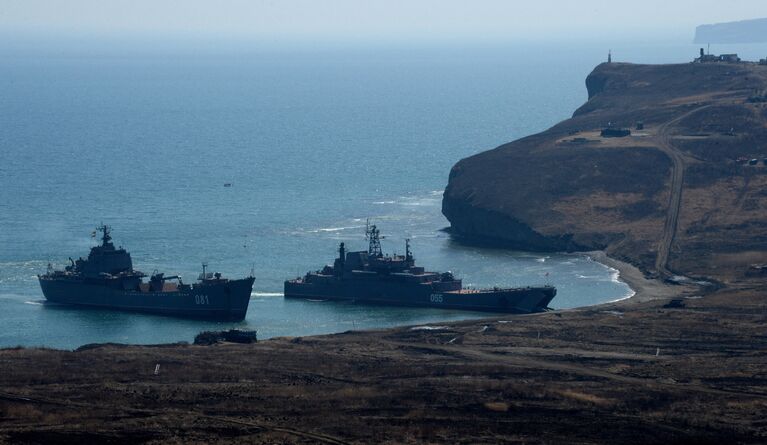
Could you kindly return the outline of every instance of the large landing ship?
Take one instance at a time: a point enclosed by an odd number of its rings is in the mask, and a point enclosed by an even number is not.
[[[450,309],[512,313],[528,313],[545,311],[556,294],[556,289],[550,286],[480,289],[464,289],[461,280],[456,278],[449,272],[442,273],[425,271],[423,267],[416,266],[407,239],[405,255],[384,255],[381,250],[379,231],[375,225],[368,227],[366,233],[369,240],[368,251],[347,252],[344,243],[340,243],[339,254],[332,266],[325,266],[322,270],[308,273],[303,277],[284,282],[284,294],[286,298],[341,300],[365,303],[389,305],[431,307]]]
[[[49,266],[48,273],[38,276],[43,294],[48,301],[84,307],[133,311],[181,317],[223,320],[243,320],[246,314],[254,281],[254,277],[233,280],[222,278],[220,273],[209,273],[203,264],[203,272],[195,284],[184,284],[178,276],[165,276],[161,273],[153,273],[148,282],[144,282],[145,274],[133,269],[131,255],[122,248],[116,248],[111,241],[110,227],[103,225],[97,229],[102,233],[101,244],[92,248],[87,259],[70,260],[71,264],[63,270],[54,270]]]

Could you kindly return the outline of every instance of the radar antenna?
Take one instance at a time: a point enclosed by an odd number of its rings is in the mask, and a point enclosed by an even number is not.
[[[374,257],[381,257],[383,256],[381,248],[380,239],[380,233],[376,226],[377,225],[371,225],[368,220],[366,224],[366,237],[369,241],[369,247],[368,252],[369,256]]]
[[[112,239],[110,235],[111,231],[111,227],[106,225],[102,223],[96,230],[102,232],[102,246],[106,246],[110,243]]]

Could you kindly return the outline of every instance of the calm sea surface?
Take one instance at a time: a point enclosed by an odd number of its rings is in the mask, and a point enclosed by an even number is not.
[[[384,232],[384,251],[404,252],[404,239],[410,237],[417,262],[434,270],[451,270],[473,286],[509,286],[548,282],[559,287],[555,308],[577,307],[622,298],[632,293],[614,271],[579,255],[550,255],[465,247],[440,230],[449,224],[440,213],[441,195],[451,166],[459,159],[544,129],[569,116],[586,98],[584,76],[606,56],[602,47],[577,53],[545,47],[534,48],[308,51],[251,51],[223,56],[132,53],[128,55],[3,54],[0,63],[0,346],[41,345],[68,349],[92,342],[155,343],[189,341],[201,330],[235,327],[259,330],[259,337],[303,335],[446,321],[484,316],[468,312],[374,307],[326,302],[285,301],[281,296],[282,281],[331,262],[341,240],[351,248],[365,249],[364,222],[370,217]],[[103,311],[84,311],[45,305],[36,278],[50,262],[61,268],[68,257],[87,256],[91,230],[101,221],[113,226],[115,241],[132,252],[136,269],[180,274],[192,281],[204,260],[227,276],[243,276],[254,270],[257,280],[246,321],[239,323],[214,323]],[[624,57],[646,62],[684,61],[695,54],[692,45],[657,48],[627,48]]]

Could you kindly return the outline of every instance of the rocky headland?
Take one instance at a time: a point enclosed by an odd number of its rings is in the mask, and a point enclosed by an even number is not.
[[[648,274],[704,276],[730,285],[748,279],[752,265],[767,262],[767,108],[762,100],[767,89],[767,66],[747,63],[693,63],[673,65],[638,65],[619,63],[600,64],[586,79],[589,100],[568,119],[545,131],[459,161],[452,169],[443,202],[443,212],[450,221],[452,233],[468,241],[500,244],[519,249],[578,251],[604,250],[611,256],[635,264]],[[608,127],[632,129],[629,137],[600,137],[600,131]]]

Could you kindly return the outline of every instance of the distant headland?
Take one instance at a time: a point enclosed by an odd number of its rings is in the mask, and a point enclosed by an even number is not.
[[[745,43],[754,43],[767,42],[767,18],[756,19],[697,26],[694,43],[705,44],[709,43],[722,44]]]

